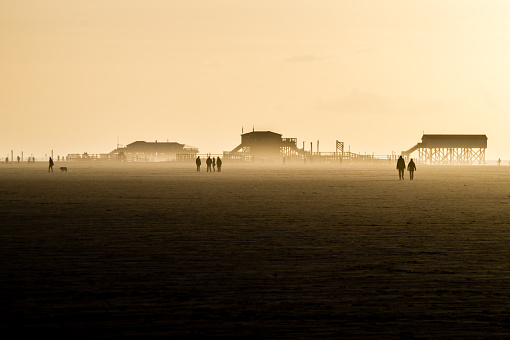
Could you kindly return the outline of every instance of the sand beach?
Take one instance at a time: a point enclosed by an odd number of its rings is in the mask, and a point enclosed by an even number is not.
[[[414,181],[399,179],[394,165],[285,164],[225,164],[221,173],[196,172],[194,163],[56,163],[55,172],[48,174],[46,162],[31,164],[1,164],[0,169],[0,257],[1,330],[30,335],[46,334],[90,338],[141,338],[158,337],[191,338],[397,338],[510,338],[510,166],[418,166]],[[69,168],[68,173],[57,170],[64,164]]]

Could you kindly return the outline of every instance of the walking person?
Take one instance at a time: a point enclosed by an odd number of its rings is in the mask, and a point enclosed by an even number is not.
[[[200,168],[201,164],[200,156],[198,156],[196,160],[197,173],[198,172],[200,172]]]
[[[417,169],[415,164],[413,160],[414,159],[410,159],[410,161],[407,167],[407,169],[409,172],[410,180],[413,180],[414,178],[414,171],[418,170]]]
[[[206,172],[211,172],[211,169],[212,161],[209,155],[206,161],[207,168]]]
[[[51,172],[49,171],[53,172],[53,167],[54,163],[52,158],[50,156],[49,161],[49,165],[48,172]]]
[[[218,158],[217,156],[217,160],[216,162],[218,170],[218,172],[221,172],[222,161],[219,156]]]
[[[213,172],[217,171],[215,169],[216,165],[216,161],[214,157],[212,159],[212,166]]]
[[[397,162],[397,166],[396,167],[398,170],[399,176],[399,180],[403,180],[404,178],[404,172],[406,167],[405,162],[405,161],[402,156],[400,156]]]

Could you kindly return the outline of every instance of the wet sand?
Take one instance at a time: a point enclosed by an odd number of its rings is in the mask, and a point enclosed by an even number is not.
[[[0,252],[2,263],[0,282],[2,330],[40,336],[45,334],[111,338],[115,337],[236,338],[450,338],[509,338],[510,330],[510,166],[439,167],[418,165],[414,181],[399,181],[394,165],[361,167],[332,165],[266,165],[261,167],[225,163],[222,173],[196,173],[193,164],[134,164],[68,163],[68,173],[47,173],[46,163],[0,165]]]

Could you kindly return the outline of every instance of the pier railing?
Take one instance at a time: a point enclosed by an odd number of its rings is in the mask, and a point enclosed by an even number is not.
[[[194,162],[198,155],[202,159],[207,159],[207,157],[219,157],[226,161],[246,162],[274,160],[283,158],[287,161],[292,162],[303,161],[333,163],[383,163],[387,162],[390,163],[394,162],[398,159],[399,155],[382,155],[366,154],[347,152],[304,152],[293,155],[281,155],[280,157],[258,158],[257,159],[248,153],[238,152],[229,152],[227,151],[222,154],[214,154],[180,153],[170,158],[155,158],[148,155],[142,155],[100,154],[68,154],[65,161],[113,161],[136,162],[162,162],[166,161],[173,162]]]

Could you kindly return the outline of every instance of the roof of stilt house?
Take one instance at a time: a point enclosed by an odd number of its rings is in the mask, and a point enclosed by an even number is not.
[[[123,147],[118,148],[115,150],[111,153],[121,152],[128,153],[130,152],[135,153],[175,153],[184,150],[193,150],[197,151],[198,149],[188,145],[182,144],[175,142],[156,142],[136,141]]]

